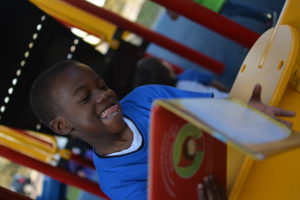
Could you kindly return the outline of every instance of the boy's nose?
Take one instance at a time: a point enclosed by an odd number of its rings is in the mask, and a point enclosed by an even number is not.
[[[98,91],[96,95],[96,103],[101,103],[106,99],[107,99],[108,96],[105,91]]]

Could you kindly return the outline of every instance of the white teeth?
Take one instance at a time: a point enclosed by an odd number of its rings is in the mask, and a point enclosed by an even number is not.
[[[108,109],[107,109],[103,111],[102,114],[105,114],[106,113]]]
[[[118,113],[118,111],[114,112],[111,116],[112,117],[116,116]]]
[[[102,112],[102,114],[105,114],[111,106],[109,107]]]
[[[112,109],[114,109],[116,108],[112,108],[116,105],[114,104],[110,106],[103,111],[101,113],[100,117],[104,119],[104,118],[113,117],[117,115],[119,111],[117,110],[114,111],[112,110],[111,111],[113,112],[109,114],[108,111],[109,113],[111,108]]]

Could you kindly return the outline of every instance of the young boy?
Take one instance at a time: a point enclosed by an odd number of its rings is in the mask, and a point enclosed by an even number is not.
[[[71,135],[79,138],[90,144],[94,149],[94,163],[98,172],[101,189],[112,199],[146,199],[147,193],[147,180],[148,138],[149,120],[151,105],[154,100],[160,98],[203,97],[210,98],[212,95],[208,93],[196,93],[179,90],[166,86],[154,85],[139,87],[129,94],[119,102],[115,93],[109,89],[101,77],[100,77],[89,67],[81,63],[74,61],[63,61],[58,63],[48,70],[39,76],[33,85],[30,94],[30,99],[33,110],[41,121],[55,132],[64,135]],[[261,109],[269,109],[270,114],[274,114],[292,117],[293,113],[285,111],[264,105],[260,102],[259,95],[256,90],[255,97],[251,102],[256,107],[261,106]]]

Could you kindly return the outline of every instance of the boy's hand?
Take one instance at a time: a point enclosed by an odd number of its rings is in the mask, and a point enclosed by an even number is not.
[[[281,122],[290,128],[292,125],[292,123],[288,121],[278,118],[277,117],[277,116],[288,117],[294,117],[296,113],[291,111],[290,111],[275,107],[264,104],[261,101],[261,87],[258,83],[254,88],[252,94],[252,95],[248,103],[248,105],[249,105],[257,109],[271,117]]]
[[[214,180],[212,175],[210,175],[204,178],[204,184],[199,184],[198,187],[198,200],[227,200],[227,198],[226,196],[223,188],[220,188]]]

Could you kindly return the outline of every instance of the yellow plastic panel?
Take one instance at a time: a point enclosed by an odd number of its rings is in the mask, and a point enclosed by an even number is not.
[[[300,11],[299,13],[300,5],[300,1],[298,0],[286,0],[286,2],[284,6],[280,16],[278,20],[277,25],[289,25],[293,27],[299,31],[300,29],[300,22],[299,24],[300,18]]]
[[[246,170],[248,169],[242,167],[244,163],[245,154],[237,150],[233,147],[231,145],[227,145],[227,193],[230,194],[232,190],[233,191],[237,190],[236,188],[232,188],[237,186],[234,183],[238,180],[243,181],[241,180],[245,177],[239,177],[239,174],[246,174],[246,172],[241,173],[240,171],[241,169]]]
[[[239,192],[238,200],[264,200],[268,199],[273,200],[300,200],[300,188],[299,190],[300,176],[299,170],[300,162],[300,149],[294,149],[294,150],[271,157],[264,161],[258,161],[254,162],[250,171],[244,184],[241,188]]]
[[[280,26],[269,30],[261,36],[251,49],[248,54],[243,63],[230,94],[231,97],[238,98],[246,102],[248,101],[255,84],[260,83],[263,89],[262,98],[263,102],[274,105],[279,103],[275,101],[280,99],[283,94],[288,83],[289,78],[295,69],[298,51],[298,32],[292,27],[286,25],[284,26]],[[231,191],[231,199],[239,199],[238,194],[244,182],[247,181],[247,176],[252,164],[252,158],[247,158],[243,164],[244,156],[233,151],[228,153],[228,186],[230,187],[228,191]],[[239,184],[232,185],[234,181]],[[238,156],[238,161],[237,158],[236,153]]]
[[[273,97],[276,96],[276,99],[280,99],[287,85],[289,78],[294,70],[295,69],[299,46],[299,38],[298,31],[290,26],[286,25],[281,25],[269,30],[262,35],[250,50],[244,61],[230,93],[231,98],[232,97],[238,98],[246,102],[248,101],[255,85],[258,83],[262,85],[262,101],[265,103],[275,105],[276,103]]]
[[[242,65],[231,92],[229,96],[237,98],[247,102],[250,97],[254,85],[258,83],[262,85],[262,102],[272,105],[295,111],[297,112],[297,117],[292,120],[294,123],[292,130],[300,132],[300,76],[299,43],[300,21],[300,0],[287,0],[278,22],[275,28],[269,30],[261,36],[251,49]],[[230,200],[264,200],[268,199],[277,200],[287,199],[292,200],[296,200],[300,199],[300,150],[299,148],[269,158],[263,161],[251,161],[247,156],[242,165],[238,162],[231,162],[235,159],[229,159],[235,154],[229,154],[228,166],[232,166],[236,169],[241,166],[235,175],[236,178],[230,194]]]

